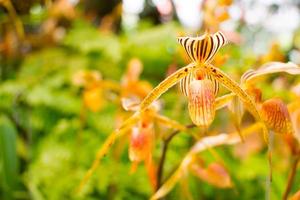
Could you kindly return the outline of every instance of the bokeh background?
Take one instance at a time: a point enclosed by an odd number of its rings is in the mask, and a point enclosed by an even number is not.
[[[129,114],[122,108],[120,98],[133,95],[142,98],[156,85],[169,74],[188,63],[188,59],[183,50],[176,41],[176,36],[191,35],[202,35],[205,31],[212,32],[222,30],[231,42],[220,51],[214,63],[237,81],[246,70],[257,67],[269,61],[291,61],[300,65],[300,1],[294,0],[122,0],[0,0],[0,199],[131,199],[147,199],[154,193],[145,168],[142,164],[132,173],[128,153],[129,137],[123,137],[113,148],[79,195],[74,191],[94,159],[97,149],[101,146],[105,139]],[[231,147],[219,147],[215,150],[225,163],[233,183],[232,188],[219,188],[191,175],[187,176],[188,190],[179,183],[165,199],[263,199],[265,194],[265,180],[268,175],[268,167],[266,155],[266,147],[260,136],[257,134],[248,138],[245,143]],[[288,145],[278,138],[275,145],[274,156],[274,177],[272,185],[272,199],[281,199],[286,183],[289,170],[289,162],[291,158]],[[272,76],[256,84],[263,92],[263,98],[280,97],[287,103],[295,96],[291,88],[300,82],[300,78],[284,74]],[[186,107],[186,100],[176,86],[162,97],[160,113],[169,117],[183,124],[191,124]],[[164,177],[168,177],[180,162],[195,140],[189,134],[183,133],[176,136],[169,145]],[[209,134],[235,131],[228,112],[221,109],[209,130]],[[162,146],[161,139],[157,137],[153,153],[155,163],[159,161]],[[214,161],[215,157],[209,151],[201,153],[201,158],[207,163]],[[156,125],[154,130],[160,134],[167,134],[173,130]],[[292,194],[300,189],[300,175],[298,174],[293,185]],[[246,125],[254,122],[251,116],[247,115],[244,120]],[[228,92],[221,87],[221,95]]]

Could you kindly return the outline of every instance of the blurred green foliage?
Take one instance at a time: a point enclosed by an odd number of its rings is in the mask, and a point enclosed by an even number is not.
[[[118,149],[114,149],[105,159],[84,190],[84,196],[79,196],[75,193],[75,189],[94,159],[96,151],[115,127],[116,117],[121,106],[109,101],[100,112],[88,112],[84,123],[81,118],[82,101],[80,89],[72,84],[72,77],[77,70],[84,69],[92,69],[100,71],[104,79],[111,79],[119,82],[129,60],[134,57],[138,57],[144,64],[142,78],[156,85],[165,77],[168,67],[172,62],[181,67],[184,63],[178,50],[179,46],[176,42],[176,35],[181,30],[175,22],[154,27],[141,28],[131,33],[123,33],[119,35],[101,32],[89,23],[82,20],[74,20],[65,37],[58,45],[40,49],[27,54],[21,61],[17,70],[13,69],[9,77],[1,82],[0,89],[0,199],[114,199],[118,200],[125,199],[148,199],[152,192],[150,184],[144,167],[140,166],[135,174],[130,174],[130,163],[127,152],[128,138],[124,138],[116,145]],[[217,147],[217,152],[224,160],[234,183],[234,187],[230,189],[218,189],[190,175],[188,181],[194,199],[263,199],[265,191],[265,180],[268,173],[267,159],[265,150],[250,156],[243,160],[236,157],[233,152],[234,147]],[[230,74],[237,80],[242,73],[256,63],[253,55],[244,54],[241,47],[231,45],[222,50],[230,55],[230,60],[220,67]],[[171,142],[165,167],[165,178],[178,165],[192,143],[191,137],[186,133],[181,133]],[[179,121],[189,123],[185,106],[186,102],[180,98],[177,89],[172,89],[170,93],[163,96],[165,106],[162,113]],[[279,199],[283,192],[286,181],[287,171],[279,165],[275,165],[273,182],[272,199]],[[220,111],[212,127],[222,127],[221,131],[226,130],[229,116],[225,111]],[[167,199],[184,199],[182,190],[178,185],[167,197]],[[264,98],[273,96],[274,91],[268,82],[260,86],[264,88]],[[277,94],[286,100],[290,98],[285,89],[275,89]],[[211,152],[202,152],[202,157],[208,162],[214,160]],[[157,142],[154,156],[156,160],[160,155],[161,143]],[[293,188],[293,192],[299,189],[300,181],[299,173]],[[281,155],[274,155],[274,163],[280,163]]]

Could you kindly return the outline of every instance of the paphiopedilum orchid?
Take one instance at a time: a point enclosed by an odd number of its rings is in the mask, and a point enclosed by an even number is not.
[[[110,147],[114,143],[116,139],[127,132],[133,124],[137,122],[142,114],[146,111],[149,106],[171,87],[180,82],[183,93],[188,96],[190,107],[190,113],[194,122],[199,125],[209,125],[213,118],[214,109],[214,95],[216,95],[218,90],[218,83],[223,84],[228,89],[241,99],[245,106],[254,116],[258,121],[263,122],[259,112],[254,102],[244,90],[240,87],[241,86],[218,68],[212,65],[211,62],[218,51],[221,47],[228,43],[226,38],[223,33],[219,31],[213,34],[206,33],[199,37],[179,37],[178,41],[184,48],[191,60],[191,63],[186,66],[181,68],[166,78],[145,97],[140,104],[138,110],[117,129],[110,135],[98,152],[94,163],[82,181],[81,186],[83,185],[100,163],[101,158],[105,155]],[[267,127],[262,122],[264,135],[267,135]],[[210,117],[204,113],[203,113],[204,109],[210,110]],[[226,102],[226,98],[232,96],[230,95],[218,101],[223,103]],[[208,93],[210,97],[203,95]]]

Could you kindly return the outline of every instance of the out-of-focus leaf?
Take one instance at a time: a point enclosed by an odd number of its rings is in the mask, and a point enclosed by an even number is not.
[[[254,79],[264,75],[281,72],[285,72],[291,74],[300,74],[300,67],[297,65],[291,62],[286,63],[278,62],[269,62],[269,63],[262,65],[259,69],[255,70],[249,70],[243,74],[242,79],[241,77],[241,82],[247,84],[254,80]]]
[[[110,34],[104,34],[100,32],[96,29],[91,26],[90,26],[83,21],[76,21],[74,24],[73,29],[71,29],[70,33],[66,36],[64,40],[64,44],[71,47],[84,53],[95,52],[93,51],[98,51],[102,52],[111,59],[117,61],[119,61],[121,57],[121,52],[120,45],[118,39],[114,35]]]
[[[197,163],[195,163],[191,165],[190,169],[193,174],[201,179],[206,182],[214,186],[221,188],[227,188],[232,186],[232,184],[230,176],[227,171],[221,164],[217,163],[213,163],[209,164],[207,168],[203,168]]]
[[[16,150],[16,130],[12,123],[8,118],[4,116],[0,116],[0,182],[1,187],[4,191],[2,193],[2,198],[5,199],[13,199],[13,193],[17,186],[18,180],[18,160]],[[0,198],[1,196],[1,191],[0,193]]]
[[[53,89],[44,85],[38,85],[31,89],[32,90],[27,93],[26,99],[28,103],[32,106],[47,106],[56,110],[63,111],[61,112],[75,114],[79,113],[80,107],[80,99],[75,97],[70,91],[56,90]]]
[[[158,26],[152,29],[149,29],[134,33],[130,34],[126,40],[123,44],[124,54],[129,58],[133,57],[137,57],[143,61],[144,67],[144,71],[142,76],[146,76],[153,80],[157,81],[162,79],[164,75],[169,64],[174,61],[174,56],[178,47],[176,41],[176,33],[178,29],[175,23],[170,23],[165,26]]]

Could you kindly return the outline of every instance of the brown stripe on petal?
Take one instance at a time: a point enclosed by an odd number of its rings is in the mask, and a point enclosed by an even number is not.
[[[181,93],[185,95],[186,96],[188,96],[188,92],[190,83],[194,80],[195,80],[194,75],[194,73],[189,73],[187,76],[180,80],[179,85],[179,86]]]
[[[207,63],[211,61],[219,49],[226,44],[227,44],[227,41],[224,35],[219,31],[214,34],[205,34],[199,37],[180,37],[177,39],[179,43],[183,46],[186,52],[193,61],[201,63]]]
[[[273,98],[262,103],[261,110],[261,114],[264,120],[268,127],[278,133],[291,133],[291,123],[289,113],[287,107],[283,102],[282,100],[275,98]]]
[[[195,80],[191,82],[189,87],[188,106],[190,116],[193,123],[197,125],[198,126],[202,126],[206,127],[210,125],[212,122],[214,118],[215,114],[215,98],[213,84],[210,80],[206,79],[202,80]]]

